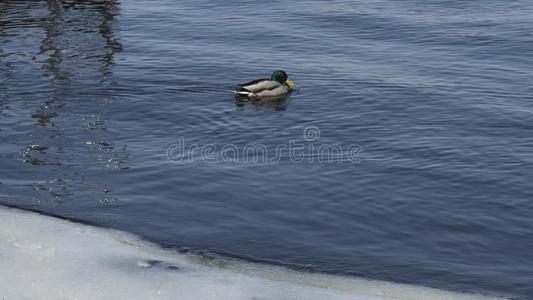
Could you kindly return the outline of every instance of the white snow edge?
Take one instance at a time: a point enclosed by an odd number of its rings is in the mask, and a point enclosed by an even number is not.
[[[446,299],[461,300],[476,300],[503,299],[479,295],[455,293],[436,289],[349,277],[321,274],[313,274],[289,270],[281,267],[275,267],[230,260],[209,260],[195,255],[181,254],[161,248],[127,233],[84,225],[39,214],[0,206],[0,299],[6,300],[19,299],[194,299],[202,300],[215,299],[253,299],[257,300],[278,299],[332,300],[339,299],[366,300],[442,300]]]

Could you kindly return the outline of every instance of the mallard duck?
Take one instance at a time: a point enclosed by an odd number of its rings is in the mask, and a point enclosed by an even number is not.
[[[255,99],[269,97],[274,97],[285,96],[289,94],[294,86],[294,81],[288,79],[288,75],[282,70],[277,70],[272,73],[271,79],[264,78],[262,79],[258,79],[238,84],[235,93],[237,98]]]

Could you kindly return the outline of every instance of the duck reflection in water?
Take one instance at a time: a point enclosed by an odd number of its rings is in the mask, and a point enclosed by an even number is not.
[[[243,110],[247,106],[253,106],[257,109],[263,109],[272,110],[283,111],[287,109],[288,102],[288,95],[280,95],[282,96],[277,96],[263,97],[251,100],[252,99],[235,98],[235,102],[238,110]]]

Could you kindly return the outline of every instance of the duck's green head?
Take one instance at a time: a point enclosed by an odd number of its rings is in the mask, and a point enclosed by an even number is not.
[[[271,80],[276,81],[283,84],[284,83],[287,81],[288,77],[288,75],[282,70],[277,70],[272,73]]]

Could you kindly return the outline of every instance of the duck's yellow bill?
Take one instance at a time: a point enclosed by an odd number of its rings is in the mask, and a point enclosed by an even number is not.
[[[295,86],[295,82],[293,80],[287,79],[285,83],[286,83],[286,84],[289,88],[293,88]]]

